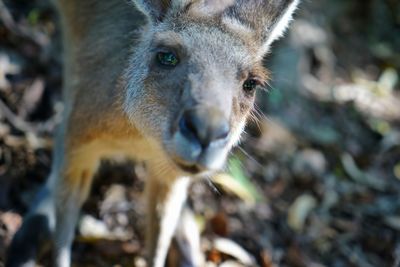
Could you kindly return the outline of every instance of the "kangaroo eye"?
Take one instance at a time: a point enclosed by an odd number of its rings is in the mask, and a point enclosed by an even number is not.
[[[179,61],[175,54],[171,52],[158,52],[156,56],[158,63],[165,66],[174,67],[178,65]]]
[[[248,93],[249,93],[253,92],[256,88],[258,84],[258,81],[254,79],[247,79],[243,84],[243,90]]]

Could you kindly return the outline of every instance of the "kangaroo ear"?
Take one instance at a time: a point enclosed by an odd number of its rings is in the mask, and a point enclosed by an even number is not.
[[[138,9],[146,15],[151,21],[152,22],[157,22],[162,21],[162,20],[171,7],[173,1],[171,0],[133,0],[133,1]]]
[[[260,54],[265,54],[268,50],[271,43],[283,35],[292,18],[292,15],[296,9],[299,2],[299,0],[236,0],[234,5],[226,10],[224,15],[229,17],[242,24],[254,31],[257,41],[261,44]]]

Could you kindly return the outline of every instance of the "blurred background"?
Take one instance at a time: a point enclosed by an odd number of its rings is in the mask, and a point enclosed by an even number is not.
[[[341,267],[348,266],[371,267],[400,267],[400,2],[396,0],[309,0],[302,3],[286,37],[276,43],[265,62],[273,75],[266,92],[260,92],[254,113],[257,118],[249,123],[241,145],[233,151],[225,173],[216,175],[212,182],[200,182],[193,185],[189,202],[202,233],[202,248],[210,266],[221,264],[225,266]],[[61,94],[62,70],[60,31],[55,10],[47,0],[0,0],[0,266],[3,266],[5,250],[39,187],[45,181],[51,162],[52,133],[60,119],[62,108]],[[105,162],[96,180],[92,193],[83,210],[73,249],[73,260],[76,266],[143,266],[143,204],[140,199],[146,174],[143,164],[120,164]],[[48,257],[43,256],[44,267]]]

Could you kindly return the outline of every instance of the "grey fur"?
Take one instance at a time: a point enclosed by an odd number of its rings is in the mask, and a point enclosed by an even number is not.
[[[52,172],[44,188],[45,193],[32,208],[10,249],[7,267],[32,266],[41,243],[52,242],[55,253],[54,265],[58,267],[70,267],[70,248],[79,211],[89,192],[93,177],[102,158],[111,158],[121,154],[127,157],[147,162],[149,173],[146,183],[146,195],[148,206],[147,242],[150,267],[162,267],[170,240],[179,219],[180,210],[186,197],[186,188],[189,183],[189,176],[199,177],[221,168],[231,147],[237,143],[253,106],[255,93],[243,90],[244,81],[250,79],[262,82],[268,78],[262,66],[262,58],[271,43],[283,33],[297,4],[298,0],[134,0],[137,10],[124,0],[58,0],[64,33],[65,61],[65,106],[64,119],[56,136]],[[212,127],[221,122],[229,125],[229,131],[224,139],[213,140],[198,153],[196,145],[179,131],[179,120],[188,109],[194,109],[201,114],[205,127]],[[173,68],[162,67],[155,59],[159,51],[175,52],[179,59],[179,64]],[[35,223],[40,224],[44,235],[31,235]],[[26,256],[21,260],[14,259],[19,252]],[[184,168],[189,164],[202,168]]]

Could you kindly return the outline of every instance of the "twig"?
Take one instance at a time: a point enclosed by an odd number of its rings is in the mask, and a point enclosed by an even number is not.
[[[31,124],[23,120],[13,113],[1,99],[0,100],[0,110],[1,112],[5,117],[15,128],[24,132],[34,132],[37,130]]]
[[[38,133],[47,132],[53,132],[56,126],[61,122],[62,118],[62,108],[59,108],[53,116],[47,120],[43,122],[37,124],[33,124],[26,121],[22,119],[9,109],[7,105],[0,99],[0,115],[2,115],[9,121],[12,126],[21,131],[26,132]]]
[[[41,47],[46,45],[49,44],[49,38],[44,34],[31,28],[28,29],[28,28],[23,25],[20,25],[15,22],[13,18],[5,4],[4,4],[2,0],[0,0],[0,19],[4,24],[7,29],[11,32],[23,38],[28,39],[32,41]]]

